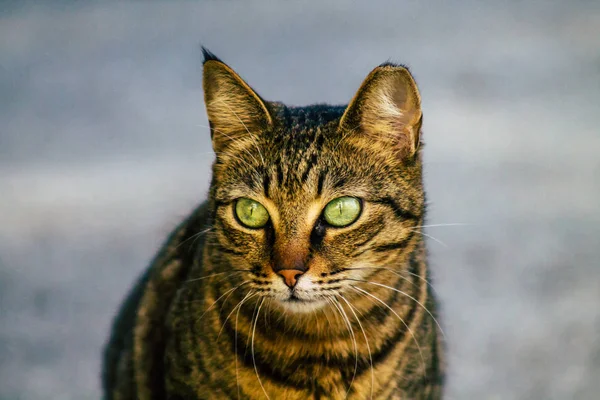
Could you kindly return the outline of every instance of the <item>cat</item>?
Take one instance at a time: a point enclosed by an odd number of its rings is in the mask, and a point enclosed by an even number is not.
[[[208,198],[172,234],[131,293],[114,322],[112,334],[105,351],[103,383],[106,399],[441,399],[444,373],[442,331],[436,319],[436,302],[430,286],[424,238],[420,233],[425,214],[420,138],[422,119],[419,90],[408,68],[388,62],[377,67],[367,76],[348,106],[315,105],[297,108],[263,100],[234,70],[203,47],[203,88],[215,158]]]

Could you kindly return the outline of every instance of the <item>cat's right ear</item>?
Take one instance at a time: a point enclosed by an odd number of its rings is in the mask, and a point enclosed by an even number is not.
[[[243,139],[249,135],[254,135],[269,128],[272,124],[272,118],[266,104],[258,95],[236,72],[206,49],[202,48],[204,57],[203,80],[204,98],[211,131],[211,137],[214,150],[219,153],[232,144]]]

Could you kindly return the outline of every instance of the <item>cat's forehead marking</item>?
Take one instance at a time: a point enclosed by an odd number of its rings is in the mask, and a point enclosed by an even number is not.
[[[302,230],[307,227],[312,227],[319,217],[325,204],[324,198],[317,196],[308,196],[302,193],[295,196],[287,197],[278,196],[270,197],[257,193],[254,198],[266,207],[276,228],[282,229]]]
[[[265,205],[271,216],[275,231],[281,234],[306,235],[307,238],[321,214],[324,205],[320,199],[290,204],[278,204],[270,200],[265,200]]]
[[[322,174],[324,161],[325,143],[335,134],[337,123],[344,110],[343,106],[316,105],[303,107],[289,107],[275,103],[276,126],[270,134],[263,136],[263,151],[268,155],[267,159],[268,167],[263,182],[266,193],[289,201],[298,195],[311,197],[314,192],[318,192],[318,175]]]

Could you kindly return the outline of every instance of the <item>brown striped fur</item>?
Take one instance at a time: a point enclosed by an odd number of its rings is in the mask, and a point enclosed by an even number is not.
[[[229,66],[205,51],[204,90],[216,158],[209,198],[174,232],[129,297],[117,319],[105,355],[104,384],[106,399],[404,399],[441,399],[443,367],[439,325],[435,319],[436,304],[430,288],[425,245],[420,231],[425,211],[420,151],[421,106],[417,87],[407,68],[388,63],[373,69],[347,107],[326,106],[292,107],[262,100]],[[328,226],[321,215],[326,203],[343,195],[361,199],[363,210],[357,221],[344,228]],[[234,203],[240,197],[252,198],[267,207],[271,219],[265,228],[252,229],[242,226],[234,215]],[[273,271],[274,265],[307,267],[293,293]]]

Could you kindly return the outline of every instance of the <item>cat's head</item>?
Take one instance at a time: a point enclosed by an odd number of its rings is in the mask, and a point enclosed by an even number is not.
[[[351,290],[356,282],[383,269],[405,269],[408,254],[415,245],[415,227],[422,222],[424,205],[419,148],[422,117],[419,94],[412,76],[405,67],[388,63],[379,66],[369,74],[348,106],[337,107],[325,105],[293,107],[265,101],[228,66],[208,52],[205,53],[203,84],[213,146],[216,154],[210,196],[213,220],[210,244],[212,261],[224,269],[242,270],[237,279],[253,292],[276,299],[285,308],[296,311],[309,311],[328,303],[328,299]]]

